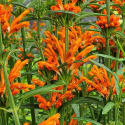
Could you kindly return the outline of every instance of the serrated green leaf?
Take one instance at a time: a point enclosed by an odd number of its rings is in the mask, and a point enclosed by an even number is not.
[[[119,79],[117,75],[115,74],[108,68],[102,64],[99,63],[95,61],[90,59],[91,62],[105,69],[113,75],[115,79],[115,84],[117,95],[121,94],[120,93]]]
[[[18,97],[17,96],[16,100],[23,98],[21,99],[25,99],[38,94],[44,94],[52,92],[58,92],[50,89],[61,86],[65,84],[65,82],[61,80],[54,80],[50,82],[52,83],[50,85],[46,85],[42,87],[38,87],[34,89],[29,91],[22,94]]]
[[[108,113],[110,109],[111,109],[116,105],[112,102],[108,102],[103,109],[102,114],[104,115]]]

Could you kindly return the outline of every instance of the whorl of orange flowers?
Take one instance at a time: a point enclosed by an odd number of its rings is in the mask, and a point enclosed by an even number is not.
[[[96,89],[100,94],[101,95],[107,99],[108,99],[110,94],[111,94],[110,91],[110,87],[112,90],[112,95],[115,94],[116,94],[115,81],[114,76],[111,77],[111,83],[107,74],[107,71],[103,68],[99,68],[95,65],[94,64],[90,72],[89,73],[90,76],[94,76],[93,79],[93,81],[90,80],[85,77],[81,77],[81,79],[90,85],[87,91],[88,92],[94,90],[92,89]],[[118,76],[120,81],[124,80],[123,79],[123,76],[121,75],[119,76]],[[125,88],[123,88],[122,91],[125,91]]]
[[[54,36],[53,35],[53,40],[55,43],[56,48],[58,48],[58,50],[57,50],[62,64],[63,63],[67,62],[67,67],[68,71],[71,70],[72,72],[71,71],[72,75],[74,71],[79,67],[85,63],[89,61],[89,59],[94,59],[98,56],[94,55],[92,55],[88,57],[84,58],[94,47],[93,45],[89,46],[84,49],[79,53],[76,56],[76,52],[78,51],[79,46],[82,41],[81,38],[79,38],[75,41],[70,44],[72,45],[69,45],[69,49],[66,54],[66,57],[65,54],[65,44],[64,42],[59,40]],[[38,64],[39,71],[43,69],[44,65],[48,70],[52,70],[54,71],[58,74],[60,75],[60,73],[57,67],[61,64],[60,63],[58,59],[60,59],[57,56],[56,51],[52,48],[51,44],[48,43],[46,48],[44,48],[44,56],[47,57],[48,61],[39,61]],[[79,62],[75,63],[73,62],[77,60],[80,60],[84,62]]]
[[[35,85],[30,85],[19,83],[11,83],[15,80],[14,79],[20,76],[20,71],[24,66],[25,65],[28,63],[28,60],[24,60],[22,63],[20,60],[17,60],[16,64],[14,66],[11,70],[8,77],[10,83],[10,87],[12,92],[12,95],[18,94],[19,92],[19,90],[32,89],[36,88],[35,87]],[[4,78],[3,71],[3,70],[1,67],[0,72],[1,79],[0,84],[0,94],[2,97],[3,93],[5,93],[6,89]]]
[[[55,0],[57,1],[57,5],[55,6],[51,6],[51,10],[56,10],[54,11],[58,10],[62,10],[71,11],[75,13],[77,13],[81,11],[81,8],[79,6],[75,6],[75,5],[78,0],[72,0],[72,2],[64,5],[63,4],[61,0]],[[61,15],[61,13],[56,14],[59,15]]]
[[[46,120],[39,124],[40,125],[60,125],[59,118],[60,118],[60,114],[58,113],[50,117]]]
[[[11,4],[6,8],[7,5],[3,6],[4,5],[0,4],[0,20],[2,27],[2,33],[5,35],[7,32],[9,36],[13,34],[14,32],[18,32],[19,31],[21,27],[28,27],[29,25],[29,21],[27,21],[19,23],[30,11],[31,10],[27,9],[21,14],[12,21],[12,24],[11,24],[8,22],[11,15],[11,11],[13,11],[13,6]]]
[[[100,16],[98,17],[99,21],[96,21],[96,24],[100,26],[102,30],[103,29],[113,27],[117,28],[118,27],[120,26],[120,21],[119,23],[120,17],[113,15],[111,15],[110,18],[110,24],[107,23],[107,17],[105,16]]]

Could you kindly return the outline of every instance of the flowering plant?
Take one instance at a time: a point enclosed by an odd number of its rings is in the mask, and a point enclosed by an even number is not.
[[[80,0],[35,0],[26,5],[24,0],[10,0],[6,1],[1,0],[0,3],[0,120],[0,125],[70,125],[125,125],[125,50],[125,16],[124,11],[125,5],[123,0],[112,0],[114,1],[106,0],[101,1],[95,0],[86,0],[88,1]],[[96,21],[83,21],[85,18],[94,16]],[[92,12],[86,12],[87,7]]]

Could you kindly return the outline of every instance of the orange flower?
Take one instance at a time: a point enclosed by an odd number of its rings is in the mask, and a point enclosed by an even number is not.
[[[10,83],[10,87],[12,92],[12,95],[18,94],[19,92],[19,90],[24,89],[31,88],[29,89],[34,89],[35,87],[35,85],[30,85],[19,83],[13,83],[13,84],[11,83],[15,80],[14,79],[20,76],[20,71],[23,67],[25,65],[28,63],[28,60],[24,60],[22,63],[20,60],[17,60],[16,64],[14,66],[11,70],[8,77]],[[2,96],[6,89],[5,84],[3,72],[3,70],[1,67],[0,71],[0,75],[1,79],[0,84],[0,95]]]
[[[68,124],[71,125],[78,125],[77,120],[75,119],[71,119],[70,123]],[[72,117],[76,117],[76,116],[75,112]]]
[[[16,18],[14,20],[11,25],[8,23],[10,22],[8,22],[11,15],[11,11],[13,11],[13,6],[11,4],[6,8],[7,5],[4,6],[0,4],[0,20],[2,27],[2,31],[4,35],[8,32],[9,37],[12,33],[17,32],[21,29],[20,28],[24,26],[24,27],[28,27],[29,26],[29,22],[25,22],[19,23],[24,17],[25,16],[30,12],[27,8],[22,14],[21,14]]]
[[[44,86],[45,84],[46,83],[37,79],[32,79],[32,82],[36,85],[40,86]]]
[[[117,18],[115,15],[111,15],[110,18],[110,23],[108,26],[107,21],[107,17],[105,16],[101,16],[97,17],[99,18],[99,21],[96,21],[97,26],[98,25],[103,29],[110,27],[115,27],[116,28],[120,26],[120,21],[119,23],[120,17],[117,16]]]
[[[59,125],[59,122],[60,114],[58,113],[50,117],[45,121],[44,121],[38,125]]]
[[[22,125],[30,125],[28,124],[30,123],[26,122]]]
[[[87,90],[87,92],[92,91],[94,89],[96,89],[100,94],[101,95],[107,99],[109,98],[110,92],[110,88],[112,88],[112,95],[115,94],[116,94],[115,82],[114,77],[113,75],[111,78],[111,83],[108,77],[107,72],[104,68],[99,68],[95,65],[94,64],[90,72],[89,73],[90,76],[94,76],[93,79],[93,81],[90,80],[84,77],[80,77],[81,79],[90,85]],[[124,80],[123,79],[123,76],[118,76],[120,81]]]
[[[10,82],[11,83],[12,83],[14,79],[20,76],[20,71],[24,66],[25,65],[28,63],[28,59],[27,59],[22,62],[19,60],[17,60],[16,64],[14,66],[11,70],[9,74],[8,78]]]
[[[88,122],[90,123],[84,124],[87,125],[92,125],[92,123]]]
[[[57,5],[55,6],[51,6],[51,10],[62,10],[71,11],[75,13],[77,13],[81,11],[81,8],[78,6],[74,6],[75,4],[78,0],[72,0],[72,3],[65,4],[64,7],[61,0],[55,0],[57,1]],[[56,14],[59,15],[61,15],[61,13]]]

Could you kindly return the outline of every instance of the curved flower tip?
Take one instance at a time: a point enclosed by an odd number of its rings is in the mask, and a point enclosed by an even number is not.
[[[22,125],[30,125],[28,124],[30,123],[26,122]]]
[[[60,114],[58,113],[54,115],[49,118],[45,121],[44,121],[38,125],[58,125],[59,123]]]
[[[42,86],[46,85],[44,84],[46,83],[37,79],[34,79],[33,77],[32,81],[35,85]]]

